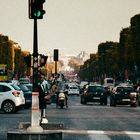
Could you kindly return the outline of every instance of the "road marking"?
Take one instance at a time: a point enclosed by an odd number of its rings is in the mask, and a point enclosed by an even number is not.
[[[93,130],[54,130],[56,131],[60,131],[64,133],[71,134],[86,134],[93,135],[91,134],[102,135],[114,134],[117,135],[125,135],[123,134],[130,135],[139,135],[140,137],[140,132],[132,131],[107,131]],[[50,130],[45,130],[48,131]]]
[[[140,135],[140,132],[130,131],[124,131],[125,134],[132,135]]]

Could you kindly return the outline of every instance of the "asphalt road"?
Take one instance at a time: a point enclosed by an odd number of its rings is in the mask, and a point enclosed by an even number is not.
[[[125,106],[110,107],[109,104],[107,106],[103,105],[101,105],[98,103],[90,103],[86,105],[81,105],[80,102],[80,97],[76,96],[70,96],[69,99],[69,107],[64,109],[56,108],[55,104],[48,105],[46,111],[46,116],[49,122],[55,123],[63,123],[64,125],[63,136],[63,140],[140,140],[140,107],[134,108],[135,107]],[[6,138],[6,134],[7,130],[11,130],[17,128],[20,122],[26,122],[30,121],[31,116],[30,118],[31,113],[30,109],[25,109],[27,110],[22,110],[15,114],[5,114],[1,112],[0,113],[0,140],[4,140]]]

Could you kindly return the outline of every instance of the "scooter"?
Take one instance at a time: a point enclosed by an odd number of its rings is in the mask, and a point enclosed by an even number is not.
[[[56,105],[59,105],[61,109],[65,108],[63,107],[66,106],[66,96],[63,90],[60,90],[58,94],[58,104]]]

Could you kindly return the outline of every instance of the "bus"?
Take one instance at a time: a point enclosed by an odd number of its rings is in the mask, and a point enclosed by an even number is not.
[[[7,66],[6,64],[0,64],[0,80],[1,82],[6,81],[8,81],[8,77]]]

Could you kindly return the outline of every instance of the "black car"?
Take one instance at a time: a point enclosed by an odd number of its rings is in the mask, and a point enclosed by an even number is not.
[[[25,100],[25,108],[30,108],[32,103],[32,92],[26,85],[22,84],[21,84],[17,86],[19,86],[19,87],[23,92]]]
[[[138,97],[136,92],[135,92],[133,87],[132,86],[122,85],[118,85],[120,86],[116,86],[113,90],[110,96],[110,106],[123,105],[130,105],[132,108],[133,106],[136,107],[137,105],[137,99],[138,101],[137,97]]]
[[[107,105],[107,93],[105,91],[104,87],[101,85],[87,85],[84,91],[81,95],[81,104],[86,104],[88,102],[100,102],[98,103],[103,104]]]

